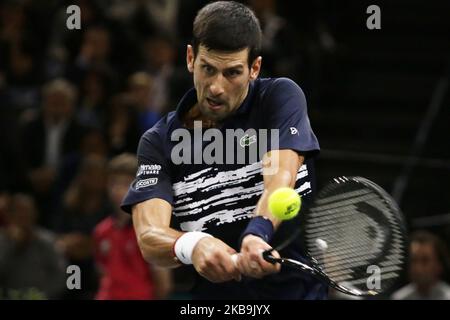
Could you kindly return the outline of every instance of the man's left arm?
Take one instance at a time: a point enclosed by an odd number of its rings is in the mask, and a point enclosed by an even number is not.
[[[278,130],[278,145],[270,145],[270,151],[263,158],[264,191],[255,208],[256,217],[252,218],[241,238],[241,248],[239,257],[237,261],[240,271],[245,275],[259,278],[265,275],[278,272],[280,268],[279,264],[272,265],[263,259],[261,252],[271,248],[270,243],[271,237],[281,222],[270,214],[268,208],[268,198],[273,191],[281,187],[294,187],[297,179],[297,174],[306,157],[313,157],[320,149],[317,139],[311,127],[308,115],[306,98],[301,88],[293,81],[287,78],[278,78],[273,81],[261,102],[261,111],[265,114],[263,126],[268,129]],[[273,252],[273,256],[278,256],[278,252]]]
[[[256,278],[260,278],[269,274],[278,272],[280,269],[280,264],[272,264],[264,260],[261,253],[264,251],[272,248],[268,243],[268,236],[274,232],[282,222],[269,212],[268,205],[268,199],[272,192],[281,187],[294,187],[296,180],[298,171],[304,161],[304,157],[299,154],[295,151],[287,149],[284,150],[274,150],[269,152],[264,156],[263,161],[264,190],[259,200],[255,209],[254,227],[255,233],[247,228],[248,234],[242,238],[240,254],[237,263],[242,274]],[[274,251],[273,256],[279,256],[278,252]]]

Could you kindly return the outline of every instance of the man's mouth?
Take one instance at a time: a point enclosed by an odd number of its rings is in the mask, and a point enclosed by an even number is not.
[[[219,100],[208,98],[206,98],[209,107],[214,110],[220,109],[223,105],[223,102]]]

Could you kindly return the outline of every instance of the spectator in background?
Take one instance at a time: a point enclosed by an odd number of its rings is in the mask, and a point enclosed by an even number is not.
[[[94,233],[95,261],[101,274],[100,286],[96,298],[101,299],[162,299],[167,298],[172,285],[170,271],[153,267],[145,262],[138,246],[130,215],[120,210],[120,204],[128,189],[129,185],[133,180],[137,171],[137,160],[132,154],[122,154],[113,158],[108,165],[108,179],[107,186],[109,198],[113,206],[110,216],[106,218],[96,226]]]
[[[111,60],[112,48],[112,37],[111,33],[107,27],[102,25],[93,25],[88,27],[83,35],[83,37],[73,68],[69,69],[67,76],[69,79],[75,83],[82,83],[82,81],[90,70],[101,70],[112,78],[118,78],[115,70],[112,66]]]
[[[0,78],[3,78],[5,87],[7,87],[6,104],[15,109],[21,110],[37,106],[38,95],[39,91],[37,85],[41,79],[40,72],[40,65],[42,58],[42,52],[45,41],[39,41],[38,31],[34,24],[27,6],[29,4],[19,1],[3,1],[0,5]]]
[[[114,20],[120,21],[135,32],[141,36],[151,34],[165,34],[174,39],[177,37],[177,26],[180,3],[182,1],[176,0],[142,1],[138,0],[120,1],[122,0],[113,0],[107,8],[105,8],[108,16]]]
[[[136,72],[129,77],[129,97],[133,107],[137,113],[139,130],[141,134],[153,126],[162,116],[160,106],[154,104],[153,96],[152,93],[153,79],[147,72]]]
[[[7,211],[6,218],[7,225],[0,232],[0,287],[5,291],[1,294],[8,299],[59,299],[65,285],[66,274],[64,257],[55,249],[53,235],[43,229],[36,227],[37,211],[33,197],[23,194],[16,194],[11,197],[10,207]]]
[[[63,204],[58,214],[55,228],[58,235],[57,246],[64,252],[70,263],[78,265],[83,271],[82,281],[81,285],[83,289],[67,292],[65,298],[72,299],[92,299],[97,289],[97,277],[94,271],[92,233],[95,227],[101,220],[105,218],[109,209],[106,191],[106,159],[98,155],[89,155],[84,158],[76,176],[63,196]]]
[[[185,74],[185,65],[179,66],[176,65],[176,48],[174,43],[170,38],[160,35],[156,35],[146,39],[143,46],[144,68],[151,76],[153,80],[151,93],[152,105],[157,108],[159,112],[165,113],[174,109],[177,105],[178,101],[192,85],[192,80]]]
[[[78,55],[80,46],[83,41],[84,34],[87,27],[96,24],[106,22],[102,9],[96,0],[71,0],[70,5],[78,5],[82,13],[80,17],[82,29],[76,31],[68,29],[66,26],[68,16],[67,11],[68,4],[56,4],[57,8],[54,9],[55,13],[51,20],[51,26],[48,31],[49,43],[46,51],[45,68],[45,74],[47,78],[61,77],[71,70],[72,65],[75,61]],[[41,2],[38,7],[42,7]]]
[[[298,79],[299,75],[297,73],[300,67],[300,63],[304,63],[300,54],[301,48],[295,40],[296,36],[292,28],[287,20],[277,14],[276,9],[277,0],[250,0],[249,4],[253,9],[261,24],[262,34],[262,54],[264,57],[264,74],[261,76],[283,76]]]
[[[85,73],[80,86],[80,98],[78,103],[77,118],[83,125],[97,128],[101,128],[103,120],[105,116],[107,100],[113,87],[112,79],[107,70],[92,68]]]
[[[141,131],[138,124],[137,110],[134,110],[131,99],[128,94],[123,93],[115,95],[111,98],[107,115],[105,121],[106,121],[105,128],[107,140],[109,144],[109,149],[110,155],[117,155],[126,152],[134,153],[137,149],[138,142],[140,137]]]
[[[86,130],[80,143],[80,147],[79,152],[75,152],[64,158],[64,160],[60,167],[56,180],[54,190],[52,194],[52,203],[55,205],[51,208],[54,216],[57,207],[61,205],[61,201],[63,201],[63,195],[72,183],[84,161],[86,159],[91,156],[95,156],[106,159],[109,151],[107,143],[103,133],[100,129],[95,128],[91,128]],[[55,217],[53,216],[51,221],[55,222]]]
[[[119,0],[110,0],[104,7],[104,11],[109,19],[119,22],[131,33],[136,35],[141,38],[151,35],[163,35],[173,40],[178,40],[184,48],[186,42],[190,41],[192,34],[192,22],[198,10],[208,3],[208,0],[163,0],[153,1],[131,0],[127,1]]]
[[[450,300],[450,286],[442,280],[446,272],[448,272],[448,250],[442,240],[433,234],[426,231],[417,231],[411,235],[409,250],[410,254],[409,267],[409,275],[410,283],[397,291],[392,295],[392,299],[397,300]]]
[[[50,211],[51,192],[56,175],[57,170],[65,157],[79,150],[80,142],[84,132],[84,128],[77,121],[74,117],[75,102],[77,93],[75,87],[63,79],[55,79],[46,84],[43,89],[43,95],[42,112],[37,114],[33,114],[25,123],[23,127],[23,140],[21,144],[25,157],[28,161],[29,171],[29,175],[33,190],[37,197],[40,211],[42,215],[40,223],[48,227],[48,214]]]

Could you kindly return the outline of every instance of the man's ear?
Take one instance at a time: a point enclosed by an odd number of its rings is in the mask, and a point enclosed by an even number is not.
[[[195,60],[193,47],[191,45],[187,45],[186,56],[186,58],[187,68],[190,73],[193,73],[194,69],[194,60]]]
[[[254,61],[250,69],[250,80],[255,80],[258,76],[260,72],[261,68],[262,61],[262,57],[260,56],[258,56]]]

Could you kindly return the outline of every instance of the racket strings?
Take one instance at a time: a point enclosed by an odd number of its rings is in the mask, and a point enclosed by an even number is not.
[[[318,265],[333,282],[340,283],[344,282],[362,290],[367,290],[368,266],[375,263],[380,272],[383,287],[387,286],[398,277],[404,257],[404,230],[400,227],[401,223],[390,201],[371,188],[363,187],[361,183],[344,183],[339,185],[334,184],[323,190],[316,200],[315,205],[310,211],[306,219],[305,234],[305,241],[307,249]],[[326,243],[325,249],[317,245],[318,239]]]
[[[368,201],[372,199],[379,199],[376,195],[368,193],[352,197],[350,197],[344,200],[336,201],[332,203],[327,203],[315,206],[311,211],[311,216],[314,217],[319,217],[322,215],[326,215],[326,210],[329,210],[341,208],[350,205],[364,201]]]
[[[331,228],[338,224],[346,224],[351,220],[355,218],[355,212],[358,216],[360,213],[355,205],[363,201],[364,201],[379,208],[379,198],[374,194],[368,196],[350,201],[348,201],[344,204],[339,203],[332,206],[322,207],[317,207],[311,210],[309,219],[308,220],[308,226],[310,229],[317,228],[324,226]]]

